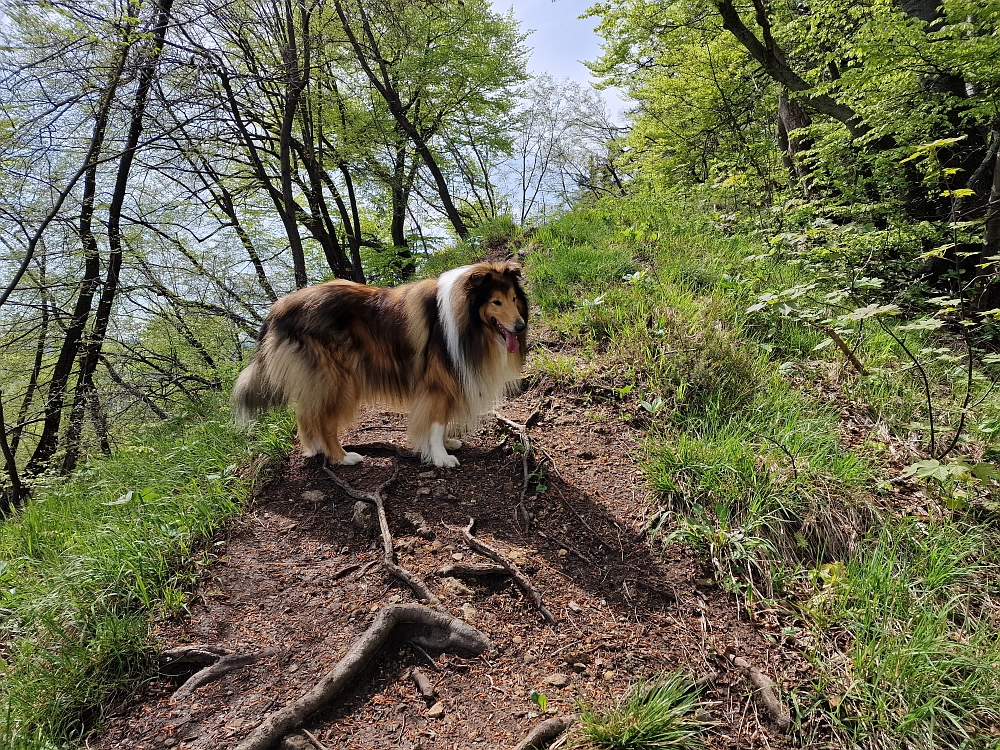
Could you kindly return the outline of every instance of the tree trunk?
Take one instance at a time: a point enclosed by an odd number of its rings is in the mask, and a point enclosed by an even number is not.
[[[335,0],[335,6],[346,35],[358,61],[369,80],[388,106],[392,116],[410,140],[431,174],[434,181],[446,215],[459,237],[465,239],[470,233],[450,194],[450,190],[438,163],[430,149],[424,136],[407,116],[398,92],[394,87],[390,77],[387,73],[386,62],[379,53],[376,39],[370,25],[367,12],[361,4],[357,5],[366,38],[371,47],[371,52],[381,74],[376,74],[368,58],[368,54],[357,38],[343,8],[341,0]]]
[[[112,199],[109,206],[107,227],[109,250],[107,273],[95,316],[92,330],[82,354],[76,389],[66,439],[66,452],[62,470],[67,474],[74,469],[79,457],[81,436],[87,405],[97,398],[93,377],[103,349],[118,287],[123,258],[123,249],[121,231],[121,218],[131,170],[142,129],[149,94],[162,50],[174,0],[158,0],[156,5],[152,44],[138,70],[138,84],[131,112],[125,147],[119,159]]]
[[[810,169],[802,162],[801,152],[813,147],[811,141],[800,132],[796,132],[811,125],[811,120],[801,106],[794,100],[790,99],[785,91],[779,95],[778,111],[779,133],[784,133],[784,149],[783,160],[790,173],[791,181],[799,186],[806,198],[811,195],[811,178]]]
[[[758,24],[761,28],[763,42],[744,23],[732,0],[713,0],[722,18],[723,25],[759,64],[771,78],[792,92],[809,91],[813,87],[790,67],[783,52],[775,43],[771,35],[770,26],[762,0],[753,0]],[[870,130],[851,107],[838,102],[827,94],[799,96],[799,100],[817,111],[827,115],[842,123],[854,138],[859,138]]]
[[[35,474],[42,472],[58,447],[58,439],[67,390],[67,386],[85,329],[88,323],[100,275],[100,263],[99,250],[93,230],[94,206],[97,189],[97,167],[106,136],[106,129],[117,91],[132,44],[128,41],[121,44],[97,106],[93,131],[85,160],[86,168],[78,231],[83,249],[85,263],[78,296],[50,380],[41,435],[33,453],[25,468],[26,473]],[[134,29],[131,25],[123,31],[123,38],[131,40]]]
[[[290,0],[285,0],[286,44],[283,54],[286,79],[285,97],[279,139],[279,158],[282,202],[286,208],[281,217],[289,241],[293,264],[296,287],[301,288],[308,284],[303,245],[299,231],[294,205],[292,169],[292,130],[299,101],[305,87],[305,76],[309,72],[300,70],[296,37],[295,20]],[[301,13],[303,21],[303,41],[308,46],[308,15],[303,7]]]

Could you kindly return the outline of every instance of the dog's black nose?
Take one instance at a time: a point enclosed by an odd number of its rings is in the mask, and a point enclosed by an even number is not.
[[[526,323],[522,321],[519,320],[515,325],[514,327],[516,332],[522,332],[526,327]]]

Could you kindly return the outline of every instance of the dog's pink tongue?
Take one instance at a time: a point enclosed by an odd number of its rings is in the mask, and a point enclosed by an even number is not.
[[[504,331],[506,343],[506,346],[508,353],[516,353],[519,349],[519,341],[514,333],[505,329]]]

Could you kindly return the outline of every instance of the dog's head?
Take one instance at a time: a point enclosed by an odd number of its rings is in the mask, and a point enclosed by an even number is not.
[[[466,288],[471,304],[469,312],[504,343],[508,353],[524,353],[526,345],[526,333],[528,314],[528,302],[520,283],[521,267],[513,262],[501,263],[481,263],[473,266],[467,277]]]

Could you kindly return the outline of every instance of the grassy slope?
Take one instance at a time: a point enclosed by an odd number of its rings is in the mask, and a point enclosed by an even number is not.
[[[903,436],[923,397],[914,383],[900,376],[900,361],[889,340],[871,335],[860,352],[873,376],[838,378],[841,401],[832,402],[817,393],[835,389],[826,374],[839,370],[833,348],[812,352],[823,336],[796,323],[753,318],[744,313],[760,292],[795,283],[795,271],[752,256],[760,250],[749,240],[719,236],[706,222],[707,210],[648,195],[574,211],[533,236],[525,262],[535,299],[545,312],[546,339],[572,340],[577,355],[541,345],[531,362],[537,374],[596,388],[649,431],[644,460],[650,484],[666,508],[663,538],[693,547],[713,562],[719,583],[733,590],[741,607],[772,599],[799,613],[790,634],[809,644],[816,677],[786,697],[794,704],[802,737],[870,747],[993,747],[1000,706],[995,590],[997,531],[979,504],[951,502],[963,488],[949,484],[917,515],[894,512],[885,433],[875,432],[844,445],[839,413],[844,403],[856,403]],[[241,470],[258,451],[273,456],[287,448],[288,419],[264,424],[247,442],[217,410],[165,425],[108,460],[93,463],[68,484],[52,483],[20,517],[0,527],[0,625],[3,629],[0,746],[20,749],[52,747],[79,735],[102,702],[134,687],[150,673],[149,619],[182,608],[185,588],[212,554],[203,543],[240,509],[253,481]],[[477,248],[457,248],[446,264],[470,260]],[[988,416],[1000,414],[995,396],[976,407]],[[949,389],[948,372],[936,372],[938,390]]]
[[[265,464],[287,450],[290,427],[286,418],[260,424],[250,437],[234,429],[222,404],[210,404],[202,411],[161,425],[111,456],[86,466],[68,483],[53,481],[36,487],[36,499],[16,517],[0,524],[0,627],[2,631],[0,698],[0,747],[16,750],[55,747],[75,740],[96,717],[101,704],[136,688],[155,666],[155,653],[148,639],[151,617],[169,614],[184,607],[184,593],[213,552],[203,544],[240,510]]]
[[[533,293],[554,333],[582,345],[582,357],[541,350],[534,358],[534,371],[565,380],[611,386],[623,409],[650,427],[645,460],[649,481],[670,512],[662,529],[666,540],[686,544],[712,559],[719,581],[749,606],[773,597],[798,614],[787,634],[807,643],[816,678],[792,693],[802,739],[872,747],[994,747],[1000,714],[1000,682],[997,610],[991,598],[996,588],[998,533],[982,506],[952,501],[970,489],[953,484],[931,491],[916,519],[896,502],[885,429],[897,448],[909,446],[906,425],[921,410],[921,385],[905,374],[905,362],[888,337],[870,334],[858,351],[872,375],[858,379],[838,364],[834,346],[812,353],[824,336],[791,320],[773,321],[745,314],[760,292],[796,284],[795,271],[762,258],[751,240],[721,237],[706,224],[709,211],[646,195],[574,212],[539,231],[525,259]],[[845,405],[872,417],[870,433],[845,442],[840,416]],[[982,387],[979,417],[997,417],[1000,401]],[[930,373],[938,393],[950,394],[954,375],[942,367]],[[839,392],[835,400],[820,397],[820,392]]]

